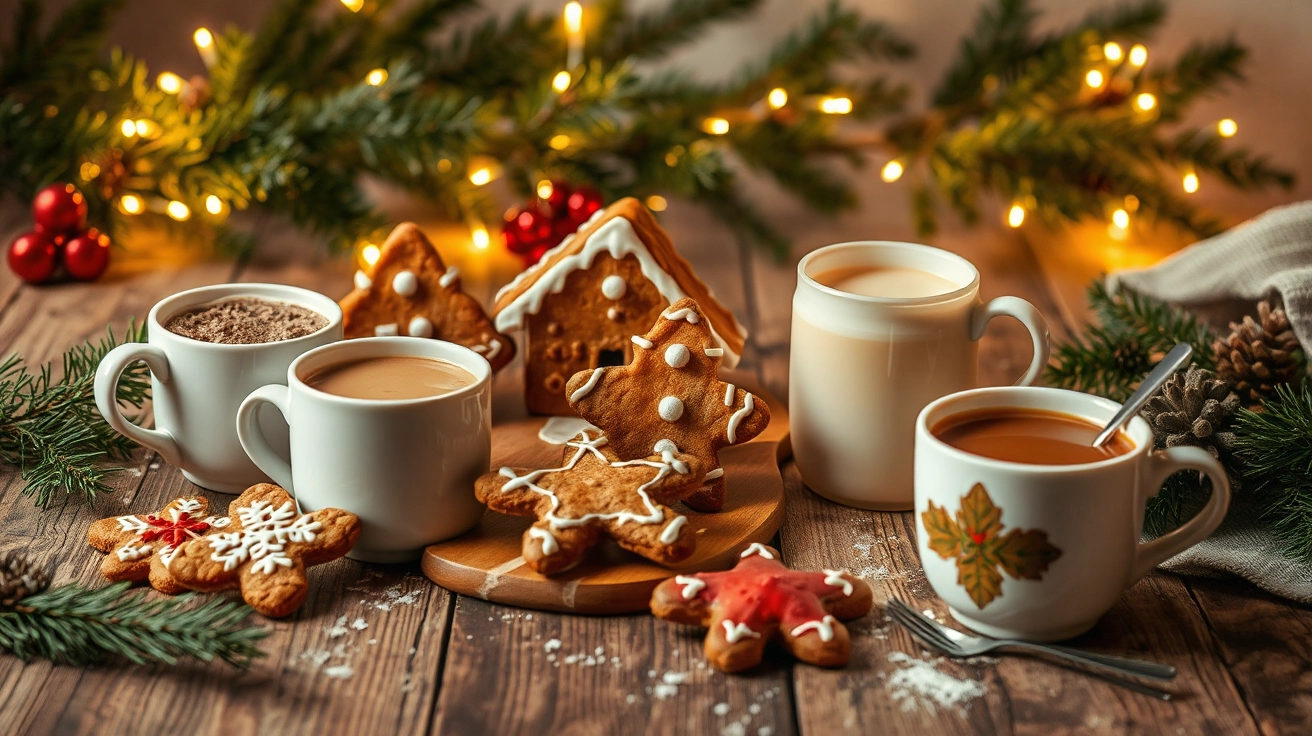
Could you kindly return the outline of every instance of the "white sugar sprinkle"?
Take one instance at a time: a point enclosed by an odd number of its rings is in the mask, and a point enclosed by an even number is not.
[[[544,650],[549,653],[560,649],[562,645],[561,639],[553,638],[545,642]]]
[[[360,631],[364,630],[368,628],[368,623],[362,618],[356,618],[350,625],[354,630]]]
[[[922,709],[932,716],[940,709],[953,709],[964,717],[965,705],[984,694],[987,688],[981,683],[973,680],[954,677],[937,669],[937,665],[945,660],[941,658],[928,661],[915,658],[901,652],[893,652],[888,655],[888,662],[905,666],[888,675],[886,688],[894,700],[900,703],[904,713]]]
[[[716,704],[713,708],[713,712],[718,716],[722,716],[726,715],[729,711],[730,707],[727,703],[722,702]]]
[[[687,674],[678,672],[668,671],[662,676],[662,680],[664,683],[674,685],[683,684],[687,678]]]
[[[341,679],[347,679],[353,676],[355,670],[348,664],[343,664],[325,668],[323,671],[324,675],[332,678]]]
[[[653,690],[653,694],[657,699],[662,700],[677,695],[678,689],[677,685],[663,684],[657,684]]]
[[[721,729],[721,736],[743,736],[746,732],[744,724],[740,722],[732,722]]]

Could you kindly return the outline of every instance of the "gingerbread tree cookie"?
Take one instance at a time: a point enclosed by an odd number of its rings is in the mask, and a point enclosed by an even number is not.
[[[118,516],[99,520],[92,523],[88,531],[88,544],[107,554],[101,565],[101,572],[110,582],[147,580],[154,589],[167,594],[174,594],[187,590],[168,572],[168,565],[183,543],[210,535],[229,526],[230,520],[226,517],[208,515],[208,500],[202,497],[176,498],[156,514]]]
[[[652,594],[651,610],[658,618],[709,628],[703,647],[708,661],[719,670],[735,673],[760,663],[767,642],[778,633],[789,650],[802,661],[821,666],[838,667],[845,665],[850,657],[850,640],[846,629],[839,621],[863,617],[871,608],[873,593],[865,582],[844,571],[826,570],[819,572],[792,571],[782,565],[777,549],[753,542],[742,554],[739,563],[730,571],[677,576],[660,584]]]
[[[696,548],[695,537],[686,520],[667,506],[700,487],[707,464],[697,457],[675,452],[671,446],[660,447],[655,455],[633,460],[620,460],[606,448],[606,438],[595,432],[584,431],[566,446],[562,467],[536,470],[503,467],[478,479],[475,488],[476,497],[491,509],[511,515],[537,517],[537,521],[524,533],[523,556],[530,568],[548,576],[571,568],[606,535],[621,547],[661,564],[674,564],[689,557]]]
[[[478,302],[463,291],[458,269],[446,266],[435,248],[414,223],[397,225],[381,248],[379,258],[368,270],[356,271],[354,290],[341,300],[345,338],[398,335],[442,339],[468,347],[488,359],[494,372],[504,367],[514,357],[515,347],[511,338],[497,332],[491,320]]]
[[[633,336],[634,358],[628,366],[598,368],[574,374],[565,388],[570,405],[580,416],[603,430],[616,454],[623,459],[651,455],[657,442],[670,441],[682,452],[705,459],[710,465],[706,485],[683,502],[699,511],[719,511],[725,499],[723,472],[716,459],[721,448],[751,440],[766,428],[771,417],[767,405],[748,392],[717,379],[724,352],[695,300],[682,299],[668,307],[645,336]]]
[[[244,600],[263,615],[276,619],[290,614],[307,598],[309,587],[304,568],[338,559],[351,549],[360,534],[360,522],[354,514],[330,508],[307,514],[299,514],[290,495],[280,487],[270,484],[259,484],[249,488],[229,505],[231,525],[221,532],[185,543],[177,550],[169,564],[169,573],[187,588],[204,591],[217,591],[240,587]]]

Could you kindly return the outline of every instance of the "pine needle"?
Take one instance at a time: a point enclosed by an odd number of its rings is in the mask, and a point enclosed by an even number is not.
[[[1261,412],[1241,410],[1236,425],[1236,452],[1242,461],[1241,470],[1246,485],[1257,497],[1274,532],[1285,544],[1289,555],[1304,562],[1312,563],[1312,389],[1305,383],[1299,386],[1277,385],[1275,397],[1266,401]]]

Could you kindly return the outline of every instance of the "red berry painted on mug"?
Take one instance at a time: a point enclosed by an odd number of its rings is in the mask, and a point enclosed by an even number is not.
[[[25,282],[34,284],[46,281],[53,275],[57,261],[57,249],[49,237],[40,232],[30,232],[19,236],[10,245],[7,255],[7,261],[10,269]]]
[[[64,266],[71,277],[88,281],[98,279],[106,270],[110,259],[110,238],[93,228],[68,240],[62,252]]]
[[[64,235],[71,235],[84,229],[87,210],[86,200],[80,191],[71,184],[57,183],[48,186],[37,192],[32,203],[32,211],[37,230],[51,236]]]

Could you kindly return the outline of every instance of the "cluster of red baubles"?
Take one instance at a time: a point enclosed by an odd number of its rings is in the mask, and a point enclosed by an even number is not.
[[[552,181],[550,195],[545,198],[536,198],[524,207],[511,209],[506,213],[503,234],[506,248],[521,258],[526,267],[537,263],[545,252],[574,232],[604,205],[601,196],[597,191],[587,187],[574,188],[564,181]]]
[[[71,184],[56,183],[42,189],[35,196],[32,204],[35,229],[19,236],[10,244],[7,259],[10,269],[26,283],[41,283],[52,279],[61,264],[68,275],[79,280],[94,280],[104,273],[110,260],[110,239],[95,229],[86,227],[87,204],[84,196]]]

